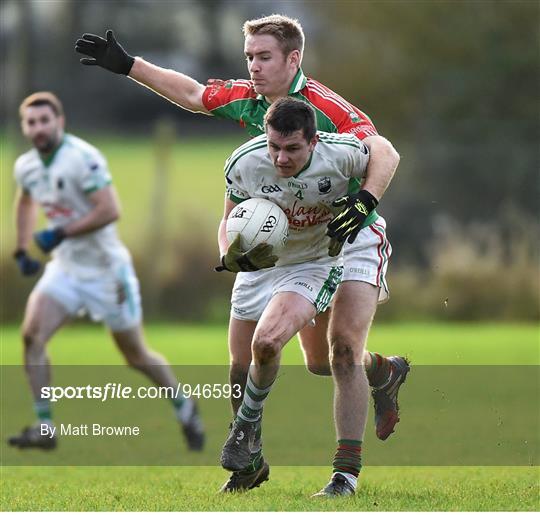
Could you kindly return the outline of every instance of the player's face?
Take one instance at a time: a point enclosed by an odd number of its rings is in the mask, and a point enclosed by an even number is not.
[[[25,137],[30,140],[36,149],[42,153],[49,153],[58,145],[62,137],[64,124],[64,118],[61,116],[57,116],[49,105],[41,105],[39,106],[30,106],[25,109],[21,120],[22,130]]]
[[[318,139],[316,135],[312,140],[308,142],[305,137],[302,130],[298,130],[291,134],[285,136],[268,125],[267,130],[268,150],[278,176],[283,177],[291,177],[297,174],[308,162]]]
[[[271,35],[265,34],[263,35],[248,35],[245,40],[244,51],[246,58],[250,75],[256,92],[265,96],[271,100],[286,96],[289,90],[290,85],[299,67],[299,51],[293,51],[287,56],[284,55],[282,50],[279,45],[277,39]]]

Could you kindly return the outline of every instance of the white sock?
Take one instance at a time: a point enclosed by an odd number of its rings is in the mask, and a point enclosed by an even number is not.
[[[186,398],[183,403],[181,407],[175,409],[177,420],[183,424],[187,423],[191,417],[194,409],[194,404],[192,400]]]

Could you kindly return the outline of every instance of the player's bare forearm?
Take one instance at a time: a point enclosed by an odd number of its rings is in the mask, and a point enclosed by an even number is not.
[[[221,257],[226,254],[229,247],[229,242],[227,238],[226,231],[227,220],[231,211],[232,211],[237,204],[227,198],[225,198],[224,208],[224,212],[223,217],[220,223],[218,231],[218,244]]]
[[[37,219],[37,203],[33,200],[31,196],[21,191],[19,191],[17,195],[15,206],[16,216],[16,227],[17,231],[16,242],[16,248],[20,250],[27,250],[32,239],[32,235]]]
[[[134,80],[175,104],[189,111],[209,114],[202,101],[204,86],[192,78],[176,71],[159,67],[148,62],[137,56],[128,76]]]
[[[365,181],[362,188],[370,192],[376,199],[380,200],[391,182],[400,160],[400,156],[389,141],[380,136],[369,136],[362,140],[365,145],[369,148],[370,158],[367,168]]]
[[[120,209],[115,190],[110,185],[91,194],[89,198],[93,205],[92,210],[83,217],[64,226],[63,229],[66,237],[71,237],[80,235],[95,231],[117,220],[120,215]]]
[[[220,256],[226,255],[229,245],[226,234],[226,219],[222,219],[220,223],[218,231],[218,243]]]

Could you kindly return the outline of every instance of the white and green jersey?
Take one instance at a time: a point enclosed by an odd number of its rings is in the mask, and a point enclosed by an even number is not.
[[[332,206],[332,202],[347,193],[350,178],[364,178],[369,158],[368,148],[355,136],[348,134],[334,134],[318,132],[319,140],[305,167],[295,176],[288,178],[279,177],[268,152],[266,134],[261,135],[240,146],[227,160],[225,167],[228,198],[234,202],[239,203],[249,198],[265,198],[279,205],[287,215],[289,222],[289,239],[277,265],[300,263],[328,257],[328,246],[329,240],[326,234],[327,225],[339,209]],[[366,221],[365,226],[371,224],[378,215],[373,212]]]
[[[88,198],[89,194],[110,184],[111,178],[105,158],[95,147],[72,135],[65,135],[61,144],[47,160],[42,160],[38,152],[35,148],[20,156],[15,163],[14,175],[19,186],[36,201],[41,205],[48,220],[48,228],[60,227],[85,216],[94,207]],[[75,237],[67,238],[54,250],[53,256],[66,271],[80,278],[91,278],[102,274],[104,269],[131,260],[129,253],[117,236],[115,225],[111,223],[101,229]]]

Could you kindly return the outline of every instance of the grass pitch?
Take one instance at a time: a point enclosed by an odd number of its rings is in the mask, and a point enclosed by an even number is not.
[[[534,511],[540,509],[538,467],[371,467],[367,464],[362,471],[358,493],[353,499],[311,500],[310,495],[322,487],[328,479],[331,467],[271,467],[271,480],[258,489],[241,495],[221,495],[216,493],[228,474],[218,467],[2,467],[1,510],[40,510],[183,511],[407,511],[438,510],[485,511],[513,510]],[[407,355],[417,364],[539,364],[538,327],[524,325],[412,324],[383,326],[375,324],[370,339],[370,347],[380,352]],[[152,346],[163,353],[175,364],[223,364],[227,362],[226,327],[211,327],[156,325],[147,328],[148,339]],[[51,344],[51,359],[55,364],[118,364],[122,361],[103,329],[95,326],[75,325],[61,331]],[[16,327],[7,327],[1,331],[2,364],[21,364],[21,348]],[[295,341],[285,349],[284,363],[301,364],[302,356]],[[399,439],[399,427],[392,439]],[[28,420],[31,421],[31,409],[28,405]],[[366,431],[372,431],[371,420]]]

